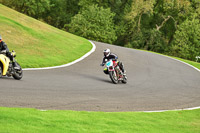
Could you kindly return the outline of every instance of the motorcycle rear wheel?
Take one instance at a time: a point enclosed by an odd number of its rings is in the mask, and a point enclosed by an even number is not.
[[[124,76],[123,77],[122,83],[126,84],[127,82],[127,78],[128,77]]]
[[[117,84],[118,82],[118,78],[115,71],[111,71],[109,72],[110,78],[114,84]]]

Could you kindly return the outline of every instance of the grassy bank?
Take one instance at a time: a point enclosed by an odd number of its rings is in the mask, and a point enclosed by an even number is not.
[[[65,64],[73,61],[82,56],[89,51],[92,47],[89,41],[85,39],[68,33],[48,25],[44,23],[22,14],[0,4],[0,34],[3,38],[3,39],[7,44],[10,50],[15,50],[17,53],[17,59],[24,69],[25,68],[32,67],[30,68],[53,66]]]
[[[200,109],[189,111],[171,111],[155,113],[133,112],[112,113],[100,112],[62,111],[41,111],[34,109],[5,108],[0,108],[0,132],[17,133],[29,132],[30,133],[44,132],[53,133],[60,132],[64,132],[89,133],[101,132],[118,133],[131,133],[136,132],[147,133],[157,133],[155,132],[164,133],[195,133],[200,132]]]

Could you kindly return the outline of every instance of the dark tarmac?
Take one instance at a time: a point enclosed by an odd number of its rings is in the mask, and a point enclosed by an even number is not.
[[[200,106],[200,72],[185,64],[163,56],[152,53],[110,45],[102,43],[94,42],[96,45],[96,51],[82,61],[68,67],[46,70],[24,71],[24,77],[19,81],[9,78],[4,77],[0,79],[0,107],[13,107],[34,108],[44,110],[66,110],[89,111],[103,111],[110,112],[133,111],[144,111],[167,110],[190,108]],[[103,74],[104,67],[100,66],[103,56],[103,49],[110,48],[112,52],[118,55],[120,61],[124,63],[127,72],[128,82],[127,84],[120,83],[116,85],[112,83],[108,75]]]

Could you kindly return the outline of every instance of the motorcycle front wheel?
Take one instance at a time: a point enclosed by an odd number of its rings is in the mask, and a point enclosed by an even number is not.
[[[19,80],[23,77],[23,71],[20,65],[17,63],[17,65],[21,68],[18,70],[14,70],[14,74],[12,75],[14,79]]]
[[[115,71],[109,71],[110,78],[114,84],[117,84],[118,83],[118,79],[117,75]]]
[[[2,76],[2,72],[3,70],[1,64],[0,66],[0,79]]]

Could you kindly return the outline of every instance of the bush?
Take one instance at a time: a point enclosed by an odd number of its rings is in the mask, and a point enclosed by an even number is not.
[[[79,36],[85,37],[86,38],[92,40],[100,41],[110,43],[114,42],[117,39],[116,34],[114,28],[113,18],[115,14],[110,11],[110,9],[104,9],[103,7],[99,7],[96,5],[92,5],[87,8],[84,8],[83,10],[73,17],[71,23],[68,25],[69,31],[70,32]]]
[[[200,23],[198,19],[195,19],[191,20],[187,20],[181,24],[178,28],[178,29],[175,34],[174,45],[173,45],[171,54],[178,57],[195,61],[196,60],[196,56],[200,56]]]
[[[134,48],[140,49],[141,48],[143,49],[152,51],[156,52],[165,53],[163,52],[167,51],[167,46],[162,36],[162,33],[159,31],[155,29],[151,30],[144,30],[139,32],[135,34],[134,35],[132,39],[134,40],[132,41],[131,42],[131,43],[127,45],[127,47],[131,47],[132,46]]]

